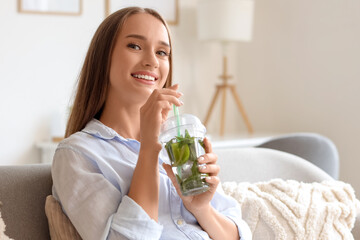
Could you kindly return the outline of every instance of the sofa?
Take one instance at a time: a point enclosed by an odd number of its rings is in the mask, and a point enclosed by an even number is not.
[[[51,194],[52,183],[51,172],[51,164],[32,164],[30,165],[0,166],[0,201],[2,205],[0,207],[1,215],[6,225],[6,229],[5,234],[11,238],[16,240],[31,239],[35,239],[39,240],[46,239],[50,239],[48,223],[45,213],[45,200],[48,195]]]
[[[225,147],[220,144],[214,144],[214,151],[218,156],[218,162],[221,168],[220,175],[222,183],[233,182],[238,183],[245,182],[254,183],[267,181],[274,179],[292,180],[310,183],[315,182],[321,182],[325,180],[334,180],[337,175],[338,159],[336,149],[332,143],[326,138],[319,135],[311,136],[310,139],[306,139],[306,144],[313,140],[317,147],[312,154],[306,153],[307,159],[301,157],[307,150],[301,146],[298,146],[297,150],[293,153],[288,152],[295,146],[291,144],[287,146],[283,136],[265,139],[263,139],[255,144],[249,144],[243,141],[227,144]],[[50,239],[49,228],[47,219],[44,209],[46,197],[51,194],[52,181],[50,164],[31,164],[29,165],[5,166],[0,166],[0,208],[1,216],[6,225],[6,229],[5,234],[9,237],[16,240],[29,239]],[[319,160],[319,148],[322,152],[322,156],[326,156],[331,160],[333,165],[325,170],[330,171],[330,174],[318,166],[324,164],[324,160]],[[352,231],[354,239],[360,239],[360,215],[357,215],[357,220]],[[284,136],[297,145],[310,135],[296,135]],[[260,239],[271,239],[264,237]],[[285,149],[281,148],[286,145]]]

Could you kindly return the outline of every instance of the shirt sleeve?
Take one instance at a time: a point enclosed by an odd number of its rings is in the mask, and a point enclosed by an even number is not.
[[[163,227],[149,217],[145,211],[135,202],[127,196],[122,197],[121,189],[115,186],[105,178],[94,161],[83,153],[71,148],[58,148],[55,154],[52,167],[53,187],[53,195],[61,204],[63,209],[81,236],[84,240],[115,239],[159,239],[161,235]]]
[[[121,214],[115,214],[111,225],[111,229],[123,233],[121,234],[127,238],[125,239],[154,239],[158,240],[160,237],[162,232],[163,226],[157,224],[157,222],[150,218],[146,212],[134,201],[128,196],[124,196],[123,200],[118,209],[118,213],[121,212]],[[138,233],[140,228],[142,233]]]
[[[240,238],[242,240],[251,240],[252,238],[252,233],[247,223],[242,219],[242,215],[240,206],[238,202],[233,198],[225,194],[222,190],[221,186],[220,186],[213,197],[212,204],[216,210],[217,210],[222,214],[232,220],[236,225],[238,229]]]

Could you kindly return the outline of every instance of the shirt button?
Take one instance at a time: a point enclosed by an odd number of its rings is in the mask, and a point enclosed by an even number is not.
[[[181,219],[178,219],[177,222],[178,225],[183,225],[184,223],[185,222]]]

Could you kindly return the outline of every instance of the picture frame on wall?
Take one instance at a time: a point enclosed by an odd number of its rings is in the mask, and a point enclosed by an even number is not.
[[[81,15],[82,13],[82,0],[18,0],[18,12],[22,13],[39,14],[47,14],[68,15]]]
[[[105,0],[105,17],[109,16],[112,13],[122,8],[133,6],[137,6],[146,8],[150,8],[154,9],[160,13],[162,15],[169,25],[177,25],[178,23],[179,8],[178,4],[179,4],[178,0]]]

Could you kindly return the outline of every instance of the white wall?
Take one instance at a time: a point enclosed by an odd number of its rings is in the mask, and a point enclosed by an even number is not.
[[[232,75],[256,133],[274,132],[278,133],[301,132],[315,132],[325,135],[334,141],[339,150],[341,161],[341,180],[349,182],[360,192],[360,178],[357,172],[360,167],[357,151],[357,138],[360,134],[360,70],[358,66],[360,61],[360,2],[355,0],[320,0],[316,1],[304,0],[287,1],[283,0],[256,0],[253,42],[247,43],[239,43],[229,47],[229,70]],[[34,15],[17,13],[16,1],[0,1],[0,107],[1,113],[0,164],[19,164],[39,162],[39,153],[35,146],[35,142],[50,139],[50,128],[52,116],[58,111],[65,112],[81,65],[90,40],[96,28],[103,18],[103,1],[83,0],[83,14],[79,16]],[[198,43],[196,36],[196,0],[180,0],[180,24],[172,27],[174,50],[174,81],[181,83],[181,91],[185,93],[183,112],[192,113],[204,119],[208,107],[222,68],[221,47],[215,44]],[[243,121],[234,104],[229,97],[226,134],[243,134],[246,130]],[[218,104],[210,120],[208,131],[215,134],[219,131]]]
[[[234,77],[234,82],[255,130],[255,134],[273,133],[316,132],[330,138],[338,148],[340,156],[340,179],[352,184],[356,191],[360,193],[360,178],[358,172],[360,168],[358,148],[360,127],[360,2],[355,0],[320,0],[316,1],[256,0],[253,41],[249,43],[240,43],[230,46],[229,57],[229,71]],[[182,90],[186,93],[185,104],[182,111],[196,114],[204,119],[215,90],[215,84],[219,82],[217,76],[222,73],[221,48],[213,43],[199,43],[196,38],[196,1],[182,1],[181,24],[172,28],[175,42],[175,80],[181,83]],[[227,135],[246,133],[245,125],[232,99],[228,98],[227,118],[225,130]],[[211,134],[219,133],[219,122],[220,104],[218,103],[212,115],[208,129]]]
[[[248,46],[243,45],[239,46],[238,58],[239,66],[249,66],[236,72],[240,79],[241,94],[246,101],[249,112],[258,131],[265,131],[270,129],[281,132],[294,132],[298,131],[315,132],[322,134],[332,139],[338,148],[340,156],[340,179],[349,182],[360,192],[360,180],[359,173],[360,165],[358,149],[360,130],[360,38],[360,2],[353,0],[340,1],[336,0],[304,1],[292,1],[274,0],[272,1],[257,1],[254,41]]]
[[[0,164],[12,164],[31,163],[39,161],[39,153],[35,146],[35,142],[50,139],[50,127],[53,116],[60,112],[66,112],[72,90],[91,37],[97,26],[102,20],[104,13],[101,3],[95,4],[95,1],[84,1],[84,14],[80,16],[68,16],[21,14],[17,12],[17,1],[0,1],[0,94],[1,118],[0,122],[2,136],[0,140]]]

